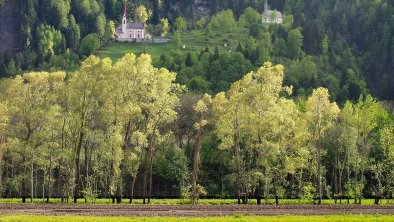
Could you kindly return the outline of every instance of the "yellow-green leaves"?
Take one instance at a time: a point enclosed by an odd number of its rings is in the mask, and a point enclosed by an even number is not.
[[[202,99],[197,102],[193,107],[197,114],[200,116],[197,122],[195,123],[194,124],[194,128],[197,130],[201,130],[204,126],[208,124],[208,120],[206,118],[207,113],[210,111],[210,108],[209,108],[212,102],[212,97],[207,94],[205,94]]]
[[[339,116],[340,110],[336,103],[331,103],[329,99],[329,94],[328,89],[324,88],[318,88],[313,91],[312,95],[308,99],[306,105],[307,110],[306,114],[312,134],[318,137],[320,137],[324,134],[325,130],[329,128],[332,124],[334,120]]]

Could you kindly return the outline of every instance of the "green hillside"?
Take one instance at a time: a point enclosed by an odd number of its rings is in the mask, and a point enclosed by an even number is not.
[[[208,34],[206,30],[196,30],[186,31],[181,34],[181,43],[182,47],[178,49],[173,43],[157,44],[135,43],[128,43],[114,42],[103,48],[98,53],[99,57],[103,58],[108,57],[112,59],[112,61],[116,61],[127,53],[139,54],[143,52],[150,54],[153,58],[155,60],[159,59],[162,54],[172,54],[176,52],[182,52],[182,54],[190,52],[199,52],[207,47],[211,49],[218,48],[220,52],[232,51],[236,50],[238,43],[246,43],[248,36],[248,30],[242,27],[230,32],[224,32],[221,30],[213,30]],[[226,43],[228,47],[224,47]],[[185,49],[182,48],[185,44]]]

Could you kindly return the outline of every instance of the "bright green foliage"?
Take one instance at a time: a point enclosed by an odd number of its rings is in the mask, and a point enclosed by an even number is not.
[[[149,20],[152,15],[152,11],[145,9],[147,8],[143,5],[139,5],[136,10],[136,12],[135,12],[137,17],[136,17],[138,22],[140,22],[144,24],[146,24],[148,20]]]
[[[196,203],[200,195],[206,195],[206,191],[202,186],[198,184],[198,178],[200,169],[201,161],[200,157],[201,143],[204,128],[208,125],[208,117],[210,113],[210,108],[212,103],[212,99],[210,95],[205,94],[193,107],[194,111],[195,111],[196,115],[195,121],[193,125],[195,131],[194,152],[193,159],[192,182],[192,188],[191,195],[192,203]]]
[[[372,97],[369,94],[365,99],[361,96],[357,104],[355,104],[353,114],[353,121],[357,136],[356,142],[357,146],[355,168],[355,173],[354,184],[356,185],[355,190],[355,197],[359,196],[359,201],[361,204],[362,190],[365,184],[364,173],[367,169],[369,164],[369,158],[372,144],[371,143],[371,136],[372,132],[377,126],[377,116],[382,106]],[[358,172],[360,175],[361,179],[358,178]]]
[[[57,28],[67,28],[69,23],[68,22],[68,14],[70,10],[70,1],[68,0],[51,0],[47,3],[47,10],[45,14],[48,18],[49,24],[51,24]]]
[[[250,7],[249,7],[245,9],[244,13],[240,16],[239,21],[240,24],[244,26],[249,28],[253,25],[260,24],[261,22],[261,15],[254,9]]]
[[[53,129],[56,125],[56,121],[58,118],[58,107],[56,104],[58,94],[64,83],[65,73],[27,73],[22,76],[17,76],[10,85],[7,92],[7,98],[13,98],[7,102],[13,115],[9,116],[17,121],[8,129],[14,136],[12,139],[13,152],[20,152],[20,160],[22,163],[20,170],[22,174],[21,180],[22,184],[21,189],[22,197],[26,199],[27,189],[27,180],[29,177],[31,186],[30,193],[32,199],[33,197],[33,182],[34,178],[33,171],[34,164],[43,165],[39,160],[41,156],[40,149],[43,146],[48,146],[55,150],[57,146],[52,139],[54,138]],[[30,176],[27,175],[30,170]]]
[[[301,55],[303,43],[303,37],[301,31],[298,29],[294,29],[290,31],[289,32],[287,39],[288,53],[288,57],[292,59],[299,59]]]
[[[53,55],[56,53],[59,53],[62,49],[62,48],[64,41],[63,37],[60,31],[55,30],[52,26],[46,25],[42,25],[37,28],[37,35],[39,39],[38,42],[38,47],[40,52],[42,56]]]
[[[324,150],[328,149],[322,146],[322,138],[324,137],[328,130],[339,115],[340,110],[336,103],[331,103],[329,99],[329,93],[327,89],[323,88],[319,88],[314,90],[312,94],[308,99],[306,105],[306,111],[305,116],[310,137],[308,139],[311,143],[311,151],[313,155],[313,172],[317,177],[316,193],[315,194],[318,199],[320,205],[323,197],[322,173],[323,174],[325,169],[322,169],[321,162],[321,156],[324,155]]]
[[[95,54],[100,47],[100,39],[98,35],[96,34],[90,34],[88,35],[82,39],[81,45],[79,51],[80,54],[85,56],[89,56],[90,55]]]
[[[77,24],[73,15],[70,15],[69,18],[69,25],[67,29],[67,45],[70,49],[75,50],[77,50],[79,46],[79,43],[81,36],[79,25]]]
[[[170,26],[167,18],[163,18],[163,20],[162,18],[160,23],[161,27],[161,35],[165,37],[169,35],[170,30]]]
[[[6,102],[0,102],[0,161],[3,157],[3,153],[5,149],[5,143],[6,129],[8,128],[9,120],[9,116],[8,109],[5,103]],[[3,169],[3,165],[4,164],[0,163],[0,193],[3,193],[3,175],[2,177]]]
[[[150,197],[163,195],[186,196],[190,194],[195,203],[201,194],[224,197],[238,196],[238,203],[250,203],[249,197],[256,196],[259,204],[264,197],[267,203],[290,203],[284,198],[305,198],[294,202],[312,203],[314,198],[322,200],[323,196],[360,200],[365,194],[374,195],[379,203],[379,198],[390,197],[393,188],[392,159],[392,114],[385,110],[381,103],[369,96],[360,98],[357,105],[347,101],[341,112],[335,102],[331,102],[328,88],[316,88],[308,99],[292,96],[293,87],[284,85],[284,66],[267,63],[255,71],[242,76],[250,67],[244,60],[243,53],[257,53],[260,45],[269,46],[271,33],[263,31],[267,44],[250,37],[247,47],[238,46],[237,52],[221,53],[218,47],[213,53],[208,50],[170,57],[165,54],[160,57],[160,63],[181,67],[178,81],[190,81],[196,89],[216,87],[225,91],[213,96],[184,95],[179,99],[185,88],[175,83],[177,75],[164,68],[155,68],[149,55],[143,54],[139,57],[128,53],[113,65],[111,59],[100,59],[94,56],[88,57],[78,70],[67,75],[63,72],[45,73],[31,73],[0,81],[0,144],[1,150],[3,195],[49,199],[53,196],[62,195],[64,201],[73,196],[78,203],[78,198],[83,196],[86,202],[101,203],[111,198],[113,202],[123,203],[123,197],[130,197],[130,203],[134,194],[143,196],[143,203],[151,203]],[[309,71],[312,76],[319,75],[319,68],[314,62],[320,62],[307,56],[297,63],[308,72],[303,79],[310,82]],[[213,78],[237,81],[230,86],[220,80],[216,86],[208,85],[207,80]],[[191,73],[198,73],[199,79],[191,77]]]
[[[108,21],[106,25],[105,32],[103,37],[105,44],[108,44],[114,37],[115,39],[115,33],[116,35],[115,29],[115,25],[113,21]]]
[[[172,40],[172,42],[174,46],[177,50],[179,50],[181,46],[181,38],[180,31],[178,30],[176,30],[173,35]]]
[[[202,29],[206,26],[208,21],[207,20],[205,17],[201,17],[200,19],[196,21],[196,25],[197,29]]]
[[[235,186],[238,187],[238,197],[240,194],[240,188],[247,189],[242,192],[248,192],[256,188],[257,184],[261,182],[265,183],[264,192],[264,196],[268,199],[270,190],[273,188],[275,197],[283,196],[279,192],[284,181],[284,175],[288,172],[294,173],[297,167],[288,160],[299,158],[300,162],[302,158],[307,158],[306,151],[297,150],[302,149],[301,142],[297,143],[291,139],[297,132],[302,136],[301,123],[297,130],[295,125],[299,118],[297,108],[293,102],[280,96],[280,92],[287,92],[291,93],[291,88],[283,87],[282,85],[284,76],[283,71],[283,66],[273,66],[268,62],[255,73],[249,73],[241,80],[233,84],[227,96],[223,93],[218,94],[214,99],[214,106],[215,118],[217,118],[217,133],[222,142],[220,146],[224,148],[229,148],[233,150],[234,160],[232,168],[235,172]],[[245,149],[242,153],[249,153],[255,156],[251,159],[241,155],[241,149]],[[244,164],[255,167],[246,171]],[[267,185],[272,183],[273,187]]]
[[[225,10],[227,11],[222,11],[215,15],[211,18],[210,24],[213,28],[225,31],[226,32],[231,32],[236,26],[236,21],[235,21],[233,12],[230,10]]]
[[[105,14],[100,14],[96,19],[96,33],[101,37],[103,37],[106,31],[106,23],[107,25],[106,19],[104,15]]]
[[[174,25],[175,30],[177,30],[181,32],[186,31],[188,26],[187,21],[182,17],[178,17],[175,22]]]

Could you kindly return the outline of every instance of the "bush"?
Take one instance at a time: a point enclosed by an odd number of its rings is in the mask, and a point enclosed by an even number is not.
[[[100,47],[101,47],[100,43],[100,39],[98,35],[94,33],[92,33],[83,38],[80,48],[79,52],[81,56],[89,56],[95,54]]]

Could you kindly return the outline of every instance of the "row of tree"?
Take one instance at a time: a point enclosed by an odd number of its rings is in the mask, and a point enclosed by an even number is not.
[[[269,63],[232,84],[229,90],[213,96],[205,95],[188,95],[185,88],[175,83],[176,75],[164,68],[158,69],[152,66],[150,56],[143,54],[138,58],[132,54],[128,54],[113,65],[109,59],[89,57],[78,71],[69,75],[62,72],[49,73],[43,72],[25,74],[12,79],[5,79],[0,82],[0,158],[1,196],[27,198],[60,196],[64,201],[73,196],[75,202],[82,196],[87,200],[93,197],[110,197],[118,202],[127,196],[132,202],[134,187],[148,204],[153,194],[180,196],[189,195],[195,203],[201,194],[208,192],[211,196],[237,196],[239,203],[244,202],[251,196],[256,196],[259,200],[274,197],[279,204],[279,198],[313,198],[320,203],[326,197],[354,199],[359,204],[363,196],[374,196],[378,199],[392,196],[394,179],[394,114],[383,108],[383,104],[369,96],[360,98],[356,105],[348,101],[341,111],[335,102],[330,102],[328,89],[318,88],[306,99],[292,97],[292,87],[283,86],[284,74],[282,65],[273,66]],[[210,187],[221,184],[221,194]],[[209,158],[217,158],[210,163],[206,162]],[[175,187],[167,193],[167,186]],[[223,186],[223,181],[229,181],[228,186]]]

